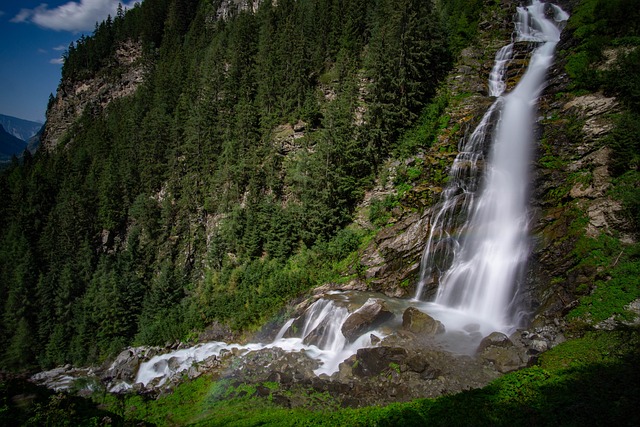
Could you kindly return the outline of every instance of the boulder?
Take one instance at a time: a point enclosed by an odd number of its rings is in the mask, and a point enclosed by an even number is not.
[[[353,342],[363,334],[372,330],[394,317],[393,313],[388,308],[384,300],[377,298],[369,298],[366,303],[347,318],[343,324],[341,330],[343,334],[349,342]]]
[[[415,334],[432,335],[440,334],[445,332],[445,328],[443,324],[429,315],[413,307],[408,307],[403,314],[403,328]]]
[[[483,353],[486,348],[491,347],[502,347],[504,348],[509,347],[513,347],[513,342],[504,334],[500,332],[493,332],[481,341],[476,352],[479,354]]]
[[[371,334],[370,337],[371,345],[374,346],[380,343],[381,341],[381,339],[377,336],[375,334]]]
[[[308,334],[303,338],[303,343],[307,345],[314,345],[322,349],[327,340],[326,334],[327,330],[330,326],[328,322],[324,322],[314,329]]]
[[[492,346],[483,350],[480,356],[483,360],[492,364],[496,370],[502,373],[510,372],[526,366],[526,362],[523,361],[517,348],[513,347],[502,347]]]
[[[481,341],[477,350],[477,354],[481,360],[492,365],[498,372],[505,373],[513,371],[523,367],[527,365],[528,359],[523,353],[523,349],[515,345],[505,334],[498,332],[493,332]]]
[[[141,347],[130,347],[122,351],[111,364],[103,372],[100,377],[103,382],[107,383],[123,381],[129,383],[134,382],[141,363],[146,362],[159,353],[160,349],[156,347],[139,346]]]
[[[137,372],[141,362],[140,357],[140,352],[138,348],[127,348],[119,354],[106,372],[102,376],[102,380],[117,380],[131,382],[135,379]]]
[[[377,375],[390,368],[391,364],[399,365],[403,364],[408,354],[407,349],[396,347],[375,347],[373,348],[363,348],[358,350],[356,354],[356,360],[352,367],[353,374],[360,377],[371,376]]]

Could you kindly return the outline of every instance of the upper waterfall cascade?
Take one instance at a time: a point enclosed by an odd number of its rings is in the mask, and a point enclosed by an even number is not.
[[[516,8],[515,41],[536,43],[526,71],[514,89],[506,95],[505,71],[513,52],[513,42],[498,51],[488,84],[490,95],[497,97],[472,134],[462,142],[450,173],[450,180],[432,217],[428,239],[423,254],[416,299],[421,297],[427,284],[439,283],[434,303],[458,310],[490,324],[496,330],[508,332],[518,326],[523,309],[519,306],[518,287],[529,253],[528,222],[528,187],[535,118],[536,101],[544,87],[546,74],[553,61],[554,52],[560,37],[561,28],[569,15],[557,6],[534,0],[530,6]],[[485,151],[489,152],[485,163]]]

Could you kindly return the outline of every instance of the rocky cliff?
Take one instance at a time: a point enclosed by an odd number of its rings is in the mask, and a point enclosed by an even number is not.
[[[145,72],[145,66],[142,60],[142,45],[138,42],[130,40],[121,44],[116,50],[111,65],[93,77],[81,80],[65,80],[60,83],[54,101],[48,108],[46,124],[41,139],[42,146],[47,150],[53,150],[63,138],[65,134],[84,112],[99,113],[114,100],[133,94],[144,80]]]

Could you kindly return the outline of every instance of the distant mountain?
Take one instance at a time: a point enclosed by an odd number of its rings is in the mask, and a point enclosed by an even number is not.
[[[36,152],[41,143],[41,139],[44,129],[44,125],[41,125],[41,126],[37,133],[29,138],[26,142],[27,144],[27,148],[32,154]]]
[[[20,139],[7,132],[1,124],[0,126],[0,163],[6,163],[10,162],[13,155],[21,156],[24,151],[27,147],[27,143]]]
[[[10,116],[0,114],[0,123],[6,132],[26,142],[40,130],[43,124],[38,122],[30,121]]]

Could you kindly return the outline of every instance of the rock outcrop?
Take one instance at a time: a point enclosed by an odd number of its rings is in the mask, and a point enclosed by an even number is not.
[[[630,225],[622,213],[621,203],[610,196],[612,178],[609,170],[610,150],[603,142],[613,128],[615,113],[621,109],[616,99],[601,93],[574,95],[569,90],[569,79],[564,69],[563,46],[572,43],[565,33],[558,48],[560,52],[556,66],[552,67],[548,87],[540,101],[540,143],[532,190],[534,249],[529,264],[527,297],[530,301],[534,327],[554,327],[561,333],[563,329],[563,316],[577,304],[576,288],[591,286],[597,273],[588,269],[573,269],[578,262],[572,254],[578,237],[583,234],[594,238],[602,234],[619,235],[622,242],[630,243],[635,241]]]
[[[117,99],[133,94],[139,85],[144,81],[145,73],[145,67],[142,61],[142,47],[140,42],[135,42],[130,40],[120,45],[117,49],[111,66],[91,78],[83,80],[65,80],[59,85],[55,100],[47,111],[47,121],[41,139],[41,145],[47,150],[53,150],[78,118],[88,109],[103,110],[108,104]],[[109,73],[114,70],[118,70],[118,73]]]
[[[160,352],[162,348],[156,347],[150,347],[142,346],[140,347],[130,347],[122,351],[110,365],[109,367],[100,374],[101,381],[106,385],[109,390],[121,383],[134,384],[137,373],[141,363],[147,361]]]

